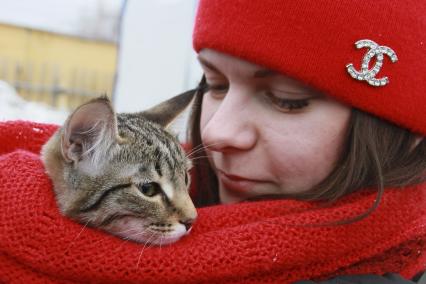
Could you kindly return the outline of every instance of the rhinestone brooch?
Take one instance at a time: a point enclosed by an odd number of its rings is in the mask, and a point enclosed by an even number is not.
[[[361,71],[356,71],[352,63],[346,65],[346,69],[352,78],[362,81],[366,81],[370,85],[378,87],[387,85],[390,82],[387,76],[377,79],[375,77],[380,70],[383,64],[383,59],[384,55],[388,55],[390,59],[394,64],[398,59],[396,53],[390,48],[386,46],[380,46],[372,40],[364,39],[365,40],[360,40],[355,43],[357,50],[366,47],[370,50],[365,54],[362,62]],[[370,61],[374,57],[376,57],[376,62],[374,66],[370,69],[368,69]]]

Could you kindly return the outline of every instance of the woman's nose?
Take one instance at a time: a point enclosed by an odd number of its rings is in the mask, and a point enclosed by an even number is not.
[[[210,150],[219,152],[249,150],[255,145],[257,140],[256,121],[257,116],[253,108],[252,108],[250,100],[246,100],[239,97],[238,94],[232,94],[228,92],[225,98],[220,103],[202,130],[201,135],[203,143]]]

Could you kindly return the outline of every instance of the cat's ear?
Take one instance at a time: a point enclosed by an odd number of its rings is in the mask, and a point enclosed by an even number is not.
[[[117,141],[118,135],[116,116],[108,97],[101,97],[92,100],[80,106],[68,117],[63,128],[61,138],[61,147],[63,158],[69,162],[77,162],[86,160],[90,157],[92,164],[96,164],[101,157],[107,153],[110,146]]]
[[[190,90],[174,97],[155,106],[141,113],[142,116],[151,121],[155,122],[159,124],[165,128],[182,112],[188,107],[194,97],[196,90]]]

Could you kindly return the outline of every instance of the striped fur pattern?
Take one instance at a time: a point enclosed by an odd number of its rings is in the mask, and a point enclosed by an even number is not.
[[[185,93],[147,111],[133,114],[115,114],[110,102],[105,98],[98,98],[79,107],[43,147],[42,157],[47,173],[52,179],[58,205],[62,213],[84,224],[102,229],[123,238],[145,243],[160,244],[168,244],[176,241],[189,232],[197,214],[188,192],[190,162],[176,137],[164,129],[190,102],[193,94]]]

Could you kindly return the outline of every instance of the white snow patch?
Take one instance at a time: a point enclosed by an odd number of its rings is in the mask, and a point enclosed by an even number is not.
[[[46,123],[63,124],[69,113],[65,110],[58,110],[44,104],[27,101],[20,97],[12,86],[6,82],[0,80],[0,121],[15,120],[28,120],[36,122]],[[35,127],[33,130],[36,132],[42,131]]]

